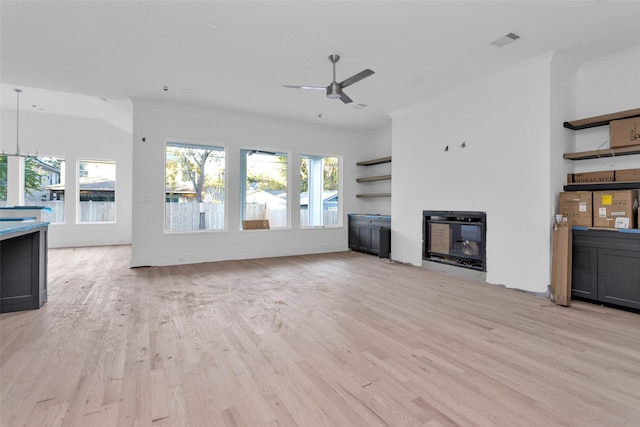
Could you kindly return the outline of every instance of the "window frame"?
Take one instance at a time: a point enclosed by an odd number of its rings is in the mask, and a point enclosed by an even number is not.
[[[118,209],[118,203],[116,196],[118,193],[118,162],[114,159],[83,157],[76,158],[75,166],[76,164],[75,179],[76,187],[75,191],[76,213],[75,223],[82,226],[87,225],[114,224],[118,223],[118,217],[117,213]],[[113,221],[97,221],[85,222],[81,221],[81,204],[80,171],[81,173],[80,164],[84,162],[89,163],[112,163],[114,167],[114,202],[113,200],[114,206]]]
[[[292,230],[292,224],[291,194],[292,184],[291,174],[292,166],[292,153],[287,150],[268,148],[241,148],[239,162],[239,218],[240,222],[239,227],[240,231],[244,231],[241,221],[245,220],[247,188],[247,160],[249,153],[277,156],[286,156],[286,166],[287,170],[286,177],[286,194],[287,196],[285,205],[286,209],[286,214],[285,216],[287,224],[283,227],[279,227],[271,225],[267,231]],[[247,230],[251,232],[256,230]]]
[[[52,217],[53,214],[47,214],[50,218],[46,220],[52,225],[61,225],[66,224],[67,214],[68,187],[66,178],[67,170],[67,161],[65,157],[57,155],[36,155],[35,158],[40,159],[54,159],[64,164],[60,171],[59,177],[60,181],[58,184],[64,184],[64,189],[63,210],[62,221],[54,221]],[[22,191],[25,204],[29,204],[27,201],[26,187],[26,183],[25,181]],[[24,172],[26,175],[26,163],[28,159],[25,158],[24,165]],[[38,205],[43,203],[43,201],[37,201],[33,204]],[[57,184],[48,184],[52,186]],[[52,200],[48,200],[50,203]]]
[[[214,143],[210,141],[195,140],[186,138],[168,138],[164,140],[163,165],[163,171],[161,191],[161,198],[163,206],[162,211],[162,224],[163,235],[168,235],[172,236],[188,234],[219,233],[223,233],[228,231],[229,216],[228,189],[228,176],[229,150],[227,145]],[[210,149],[222,151],[224,158],[223,166],[224,170],[223,185],[223,197],[224,201],[223,212],[223,226],[219,228],[184,230],[171,230],[166,227],[167,203],[166,183],[167,181],[167,149],[170,145],[197,148]]]
[[[344,210],[343,191],[343,156],[336,154],[330,154],[314,152],[302,151],[299,156],[299,164],[298,173],[300,176],[300,170],[302,166],[303,159],[312,157],[317,158],[336,158],[338,162],[338,187],[337,191],[338,201],[338,223],[334,225],[328,225],[324,224],[320,225],[302,225],[302,222],[300,212],[300,207],[298,208],[298,212],[300,220],[300,230],[314,230],[329,229],[344,228],[344,223],[343,214]],[[302,180],[299,185],[300,194],[302,194],[301,187]]]

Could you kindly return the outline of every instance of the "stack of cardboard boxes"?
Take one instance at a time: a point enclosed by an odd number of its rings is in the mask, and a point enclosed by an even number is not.
[[[611,191],[577,191],[560,193],[559,198],[558,213],[567,217],[570,225],[603,228],[638,228],[638,190],[613,190]],[[610,147],[613,148],[640,145],[640,117],[610,121]],[[640,169],[629,169],[625,170],[568,174],[567,183],[632,182],[640,182]]]
[[[585,191],[565,192],[559,193],[559,213],[566,217],[571,226],[578,226],[604,228],[621,228],[625,229],[637,227],[638,190],[616,190],[614,191]]]

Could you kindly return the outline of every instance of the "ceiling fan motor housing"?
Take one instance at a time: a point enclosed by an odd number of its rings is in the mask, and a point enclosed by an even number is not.
[[[342,94],[342,90],[339,84],[334,81],[328,87],[327,85],[326,91],[327,97],[331,99],[337,99],[341,98]]]

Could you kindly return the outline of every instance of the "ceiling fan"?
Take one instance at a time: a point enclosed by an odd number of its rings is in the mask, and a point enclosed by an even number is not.
[[[366,69],[346,79],[339,83],[336,82],[335,64],[339,61],[340,57],[338,54],[333,54],[328,57],[333,66],[333,80],[327,87],[319,86],[284,85],[283,86],[288,88],[301,89],[326,90],[326,96],[331,99],[341,99],[345,104],[353,102],[351,98],[344,93],[343,89],[361,80],[374,74],[374,70]]]

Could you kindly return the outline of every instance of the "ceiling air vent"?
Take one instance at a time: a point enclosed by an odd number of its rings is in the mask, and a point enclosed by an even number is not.
[[[498,47],[502,47],[510,43],[511,43],[520,38],[520,36],[514,33],[510,33],[497,39],[490,43],[493,45]]]

